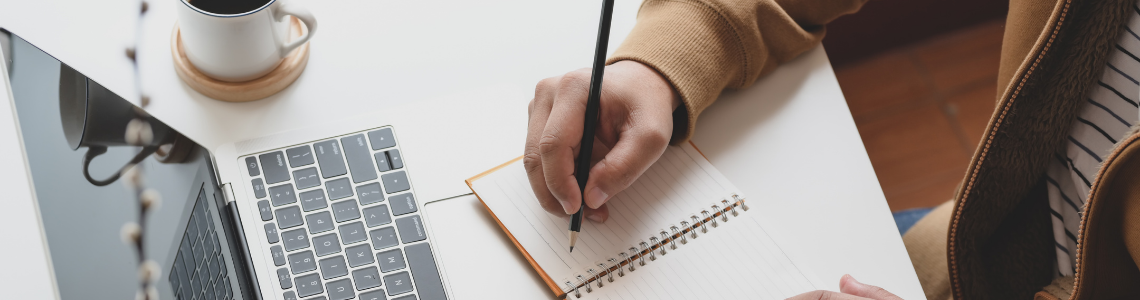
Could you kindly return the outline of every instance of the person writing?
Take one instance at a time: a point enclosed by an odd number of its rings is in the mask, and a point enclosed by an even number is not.
[[[1046,299],[1135,298],[1140,278],[1140,186],[1140,127],[1140,64],[1140,7],[1137,0],[1074,1],[1070,0],[1011,0],[999,69],[996,110],[958,190],[907,232],[903,238],[927,299]],[[554,215],[576,212],[584,195],[587,220],[604,223],[608,218],[607,201],[631,184],[658,159],[668,145],[688,141],[699,115],[726,89],[746,88],[781,64],[818,45],[825,33],[825,25],[839,16],[857,12],[865,0],[796,1],[790,0],[644,0],[635,28],[609,60],[601,100],[601,115],[593,149],[578,149],[589,80],[589,70],[577,70],[539,82],[530,108],[524,163],[532,187],[543,208]],[[845,276],[840,281],[841,293],[817,291],[795,297],[805,299],[898,299],[893,294]],[[594,162],[583,196],[579,193],[573,174],[576,151],[593,151]]]

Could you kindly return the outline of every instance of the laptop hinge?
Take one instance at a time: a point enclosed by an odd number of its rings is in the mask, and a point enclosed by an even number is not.
[[[232,185],[231,183],[225,183],[221,185],[223,193],[224,199],[227,204],[235,201],[233,194]]]
[[[248,246],[248,241],[243,228],[235,199],[233,195],[233,186],[229,183],[222,183],[221,188],[225,203],[224,208],[226,214],[226,218],[231,225],[232,240],[237,242],[231,249],[231,253],[235,254],[238,261],[234,266],[244,266],[243,270],[237,271],[244,276],[238,276],[243,280],[242,299],[264,299],[261,294],[255,270],[252,263],[252,258]]]

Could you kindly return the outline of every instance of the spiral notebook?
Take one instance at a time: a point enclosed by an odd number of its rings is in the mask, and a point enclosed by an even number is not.
[[[632,185],[609,201],[610,219],[605,223],[585,222],[574,253],[568,251],[568,216],[557,216],[544,211],[532,191],[520,157],[467,180],[468,184],[557,297],[571,299],[782,299],[823,287],[813,274],[784,252],[755,213],[750,213],[746,197],[709,163],[692,144],[669,147],[658,161]]]

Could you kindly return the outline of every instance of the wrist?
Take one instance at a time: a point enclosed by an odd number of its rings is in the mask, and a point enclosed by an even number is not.
[[[625,68],[629,68],[635,72],[637,77],[643,82],[644,88],[655,94],[660,95],[654,98],[668,99],[671,109],[675,110],[683,104],[680,95],[670,82],[659,72],[655,69],[649,66],[639,62],[631,60],[622,60],[611,64],[611,66]]]

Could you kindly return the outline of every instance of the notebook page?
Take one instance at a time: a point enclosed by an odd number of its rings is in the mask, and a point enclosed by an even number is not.
[[[690,237],[687,244],[678,244],[676,250],[667,250],[666,256],[657,252],[655,261],[646,260],[646,266],[635,265],[635,271],[624,270],[625,276],[615,275],[612,282],[602,278],[603,286],[592,285],[592,293],[580,288],[581,298],[575,297],[573,292],[569,293],[569,299],[782,299],[824,287],[809,270],[803,269],[781,250],[758,220],[752,217],[753,213],[743,213],[737,217],[731,217],[725,222],[694,239]]]
[[[585,221],[573,254],[568,251],[568,216],[551,214],[542,209],[532,191],[521,160],[472,182],[473,189],[547,275],[566,291],[565,281],[576,281],[576,275],[587,275],[586,270],[613,258],[653,236],[661,237],[659,232],[683,221],[690,221],[689,216],[697,214],[724,199],[730,199],[733,194],[745,197],[688,143],[681,146],[669,146],[658,162],[652,166],[629,188],[615,196],[608,202],[611,217],[605,224]]]

